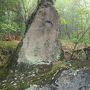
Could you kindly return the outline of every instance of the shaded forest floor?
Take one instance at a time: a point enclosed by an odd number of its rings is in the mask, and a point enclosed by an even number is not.
[[[86,60],[86,56],[84,52],[82,50],[88,47],[80,46],[75,50],[74,49],[74,54],[72,60],[71,58],[73,46],[73,44],[64,42],[62,42],[62,47],[64,51],[64,59],[52,64],[53,65],[42,65],[32,66],[28,67],[30,66],[21,65],[21,67],[19,66],[16,67],[15,71],[10,70],[10,71],[8,74],[7,69],[4,68],[7,66],[9,58],[13,53],[17,46],[19,42],[20,41],[0,41],[0,90],[24,90],[24,89],[29,87],[31,83],[32,84],[38,84],[36,85],[40,84],[51,83],[51,81],[53,81],[55,77],[53,79],[53,75],[58,75],[56,74],[62,71],[68,69],[72,69],[70,68],[74,69],[85,68],[90,68],[90,60]],[[79,52],[76,51],[80,50],[79,51]],[[90,52],[89,50],[89,55],[90,53]],[[3,78],[7,77],[6,78],[6,79]],[[88,49],[90,50],[90,48]],[[6,70],[6,72],[4,71]]]

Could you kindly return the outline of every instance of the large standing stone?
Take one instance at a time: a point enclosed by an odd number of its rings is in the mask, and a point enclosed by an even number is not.
[[[41,5],[40,5],[38,10],[32,23],[30,26],[30,27],[25,35],[25,38],[23,39],[23,43],[19,52],[18,63],[24,62],[25,63],[35,64],[46,63],[44,62],[48,63],[53,61],[61,59],[60,58],[61,50],[61,46],[58,40],[59,39],[58,37],[59,33],[59,29],[58,26],[59,28],[58,19],[59,19],[57,15],[57,13],[53,6],[52,2],[51,1],[53,0],[43,0],[43,3],[42,0],[41,1]]]

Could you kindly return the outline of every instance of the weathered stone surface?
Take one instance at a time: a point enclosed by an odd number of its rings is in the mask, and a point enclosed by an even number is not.
[[[48,85],[43,86],[41,87],[37,85],[32,86],[29,88],[25,90],[90,90],[90,69],[81,69],[79,70],[67,70],[63,71],[61,75],[59,75],[59,78],[58,76],[54,84]]]
[[[53,3],[49,3],[51,2],[47,0],[47,4],[46,1],[42,3],[41,4],[41,5],[38,10],[36,15],[35,16],[34,20],[31,25],[29,29],[25,35],[25,38],[23,39],[23,43],[19,53],[18,62],[19,63],[21,62],[33,64],[47,63],[60,59],[61,50],[61,46],[58,40],[59,38],[58,39],[59,29],[58,18],[57,13],[52,4]]]

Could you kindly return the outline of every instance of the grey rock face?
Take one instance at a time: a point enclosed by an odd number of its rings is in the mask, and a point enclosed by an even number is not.
[[[58,86],[57,90],[90,90],[90,70],[83,70],[77,71],[79,70],[73,71],[75,70],[71,70],[69,71],[64,71],[61,75],[56,81],[57,82],[55,82]]]
[[[42,86],[42,87],[35,85],[36,86],[32,86],[29,88],[25,90],[90,90],[90,69],[86,70],[82,69],[80,70],[69,70],[63,71],[61,75],[57,78],[54,84]]]
[[[26,63],[35,64],[46,63],[44,62],[48,63],[51,62],[55,60],[58,60],[60,58],[61,50],[60,48],[61,46],[58,40],[59,39],[58,37],[59,31],[58,27],[59,27],[58,21],[58,17],[56,12],[52,4],[49,3],[51,2],[47,3],[47,6],[45,2],[45,5],[41,5],[41,6],[37,12],[37,15],[36,13],[35,18],[30,27],[23,40],[23,45],[21,47],[19,54],[18,60],[17,60],[19,64],[21,62]]]

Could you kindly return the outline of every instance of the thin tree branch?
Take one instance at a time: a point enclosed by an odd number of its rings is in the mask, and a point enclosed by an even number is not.
[[[76,42],[71,55],[71,59],[73,59],[74,51],[76,48],[79,42],[84,36],[90,28],[90,25],[83,33],[80,38],[79,38],[77,42]]]

